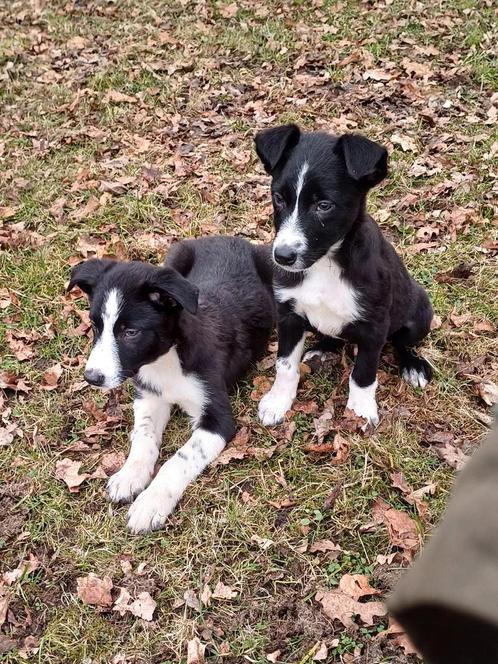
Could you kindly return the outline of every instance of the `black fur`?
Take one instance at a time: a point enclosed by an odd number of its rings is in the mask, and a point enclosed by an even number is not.
[[[277,232],[296,203],[296,184],[303,162],[309,164],[299,202],[298,219],[305,241],[302,248],[285,247],[282,263],[287,268],[276,270],[274,287],[286,289],[306,280],[306,270],[337,245],[333,258],[342,271],[342,276],[356,290],[363,317],[341,329],[340,338],[358,345],[358,355],[353,374],[354,381],[362,388],[374,382],[382,348],[388,339],[394,344],[401,371],[415,369],[423,374],[428,381],[433,373],[429,363],[415,354],[413,350],[429,332],[433,309],[425,291],[408,273],[392,246],[383,236],[377,224],[366,211],[366,197],[369,189],[380,182],[387,174],[387,151],[381,146],[359,135],[346,134],[338,138],[321,132],[303,133],[294,124],[265,130],[256,136],[256,149],[265,167],[272,177],[271,187],[274,206],[274,221]],[[314,330],[306,319],[295,313],[292,300],[278,305],[279,356],[286,357],[306,328]]]
[[[90,314],[95,326],[95,339],[100,335],[101,316],[97,315],[109,290],[116,287],[123,295],[123,305],[115,327],[122,373],[120,379],[134,378],[141,367],[154,361],[175,345],[184,373],[193,373],[202,380],[209,394],[208,402],[198,426],[221,435],[228,441],[233,437],[235,428],[228,395],[230,389],[265,352],[275,320],[275,308],[271,287],[273,267],[269,247],[255,246],[236,237],[211,237],[180,242],[172,247],[162,268],[139,262],[126,262],[91,260],[76,266],[73,270],[69,287],[77,285],[90,295],[91,305]],[[131,340],[120,336],[120,330],[139,330],[139,336]],[[152,388],[137,381],[138,392]]]

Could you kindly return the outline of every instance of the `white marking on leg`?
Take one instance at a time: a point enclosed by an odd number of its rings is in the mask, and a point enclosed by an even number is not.
[[[298,254],[306,250],[307,244],[306,237],[301,228],[298,210],[299,200],[309,166],[306,161],[300,169],[296,185],[296,198],[295,205],[291,213],[283,222],[276,236],[273,244],[274,250],[280,246],[286,246],[293,247]]]
[[[213,433],[203,429],[196,429],[185,445],[163,465],[158,473],[147,489],[138,496],[131,506],[128,513],[128,527],[132,533],[144,533],[160,528],[164,525],[167,518],[173,511],[188,485],[199,476],[209,463],[216,459],[227,443],[221,435]]]
[[[105,380],[102,387],[109,388],[117,387],[121,381],[120,376],[121,368],[117,343],[114,333],[114,327],[118,318],[123,301],[122,293],[117,288],[112,288],[108,293],[104,302],[101,314],[103,325],[103,329],[101,334],[91,352],[86,365],[86,371],[96,370],[105,376]]]
[[[370,386],[362,387],[358,386],[354,379],[350,375],[349,384],[349,396],[347,404],[347,408],[355,412],[359,416],[367,419],[368,423],[373,425],[377,425],[379,421],[378,411],[375,394],[378,383],[376,379]]]
[[[277,359],[276,366],[276,377],[273,385],[271,389],[262,399],[259,405],[258,412],[260,420],[267,426],[275,425],[283,421],[286,413],[291,407],[296,394],[300,376],[300,372],[299,365],[303,352],[306,335],[303,335],[288,357],[281,357]]]
[[[134,400],[134,426],[131,436],[131,446],[128,458],[122,468],[108,480],[107,490],[110,500],[114,502],[129,502],[148,485],[151,479],[158,456],[163,432],[169,420],[171,409],[170,405],[164,401],[164,397],[147,392],[143,392],[143,396]]]
[[[311,360],[316,357],[320,359],[321,360],[324,358],[325,354],[323,351],[317,350],[313,350],[307,351],[303,357],[303,362],[307,362]]]
[[[419,372],[414,367],[409,369],[405,368],[402,373],[402,378],[409,384],[415,388],[421,387],[422,389],[426,387],[428,383],[428,381],[423,372]]]

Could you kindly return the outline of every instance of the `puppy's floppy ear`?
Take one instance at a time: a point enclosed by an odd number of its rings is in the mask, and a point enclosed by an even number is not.
[[[117,263],[117,261],[108,259],[92,259],[78,263],[72,270],[70,280],[67,289],[68,293],[74,286],[77,286],[91,297],[94,289],[98,282],[107,271]]]
[[[198,288],[172,268],[167,267],[158,269],[155,274],[148,279],[145,285],[148,298],[155,304],[161,307],[165,307],[179,305],[191,314],[196,314],[198,307],[198,298],[199,292]]]
[[[343,158],[345,163],[348,174],[364,188],[368,189],[380,183],[387,175],[388,154],[386,148],[360,135],[354,134],[345,134],[338,138],[334,148],[334,152]]]
[[[294,124],[288,124],[277,127],[266,129],[258,133],[255,138],[256,151],[267,173],[272,174],[278,165],[283,163],[288,157],[291,151],[297,144],[300,138],[301,133],[299,127]]]

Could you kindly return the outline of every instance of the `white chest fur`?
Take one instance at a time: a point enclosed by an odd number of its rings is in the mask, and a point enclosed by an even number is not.
[[[295,303],[295,311],[300,315],[305,316],[313,327],[323,334],[335,337],[340,336],[342,330],[348,325],[361,317],[361,310],[358,304],[357,294],[349,282],[343,278],[341,269],[331,257],[325,256],[315,263],[305,274],[303,282],[298,286],[290,288],[283,288],[277,289],[276,296],[279,301],[283,302],[293,299]]]
[[[206,389],[202,381],[193,374],[187,374],[183,372],[176,348],[174,346],[165,354],[152,363],[144,366],[139,370],[138,377],[143,383],[160,392],[166,403],[179,405],[194,421],[198,420],[202,414],[206,401]]]

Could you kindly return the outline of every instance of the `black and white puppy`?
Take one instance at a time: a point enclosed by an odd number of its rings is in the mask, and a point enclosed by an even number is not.
[[[378,410],[375,395],[377,384],[376,375],[383,346],[390,340],[395,349],[402,377],[413,386],[424,388],[433,375],[429,363],[415,353],[414,349],[430,330],[432,310],[427,294],[410,276],[393,248],[382,235],[377,223],[366,213],[366,199],[369,189],[379,183],[387,174],[387,152],[385,148],[359,135],[347,134],[337,137],[318,132],[303,133],[297,126],[291,124],[263,130],[255,136],[257,152],[266,170],[272,177],[271,186],[276,234],[273,246],[273,259],[279,267],[274,276],[274,290],[278,305],[278,331],[279,343],[275,383],[259,404],[259,416],[264,424],[272,425],[282,421],[296,394],[299,378],[299,367],[307,331],[317,332],[317,342],[309,355],[340,349],[345,341],[357,344],[357,357],[350,377],[348,407],[372,424],[378,424]]]
[[[128,512],[128,527],[134,534],[162,527],[187,487],[220,453],[235,433],[228,391],[265,352],[276,315],[271,283],[273,267],[269,247],[254,246],[236,237],[212,237],[184,241],[173,246],[161,268],[144,263],[93,259],[79,264],[72,271],[69,289],[77,285],[89,295],[94,341],[84,374],[88,383],[104,388],[115,388],[129,377],[135,383],[134,424],[129,455],[123,467],[108,481],[108,495],[113,502],[130,501],[139,493]],[[189,414],[193,429],[190,439],[160,469],[152,480],[164,430],[174,403]]]

